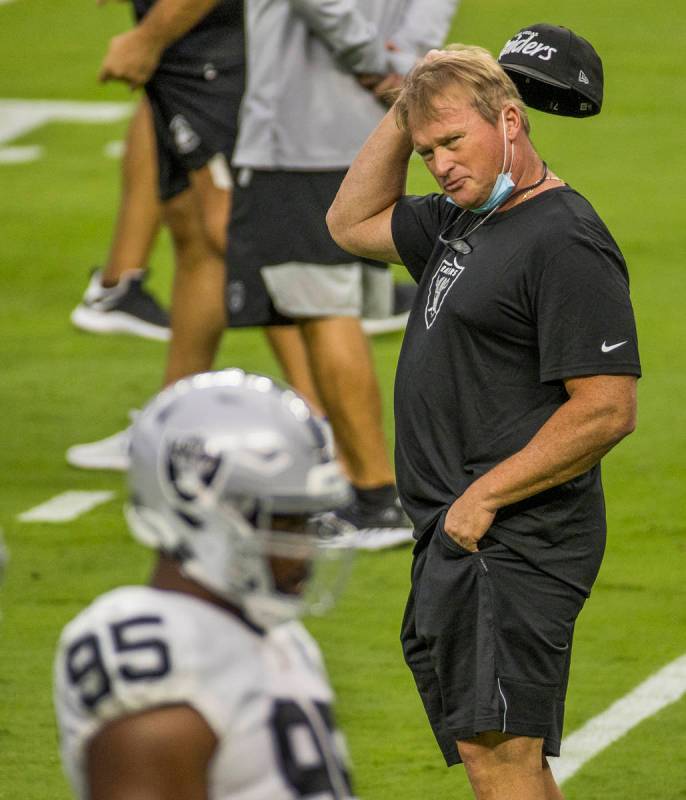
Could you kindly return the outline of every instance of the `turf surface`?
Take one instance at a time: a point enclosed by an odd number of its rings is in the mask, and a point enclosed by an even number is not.
[[[77,472],[66,465],[63,452],[70,444],[106,436],[125,424],[127,409],[139,406],[160,385],[164,345],[125,338],[92,337],[72,330],[67,316],[84,289],[89,266],[105,256],[117,200],[118,164],[102,156],[106,143],[122,138],[125,122],[105,125],[51,123],[11,143],[44,146],[44,158],[28,164],[0,165],[0,246],[3,288],[0,297],[0,363],[2,367],[0,427],[0,519],[12,556],[1,598],[4,617],[0,631],[0,800],[61,800],[70,796],[57,759],[50,679],[53,646],[62,624],[97,594],[121,583],[145,581],[151,557],[126,534],[120,513],[124,484],[117,474]],[[630,265],[645,376],[640,385],[639,430],[606,459],[604,470],[610,532],[605,564],[577,627],[567,721],[570,732],[686,649],[685,425],[683,407],[686,379],[683,303],[684,202],[681,184],[686,165],[683,143],[683,43],[686,38],[686,12],[677,3],[597,0],[516,2],[463,0],[452,38],[497,48],[519,27],[543,20],[571,26],[591,40],[604,58],[607,97],[601,117],[575,122],[532,113],[535,144],[554,170],[589,197],[612,230]],[[397,635],[408,582],[409,550],[360,555],[347,596],[330,616],[310,624],[323,646],[339,699],[339,717],[351,744],[359,795],[368,800],[471,796],[461,769],[444,770],[400,654]],[[109,36],[129,25],[128,8],[117,3],[100,10],[82,0],[20,0],[0,7],[0,98],[129,101],[127,89],[97,86],[94,75]],[[683,699],[642,724],[586,765],[564,788],[570,800],[615,797],[645,800],[686,798],[686,703]],[[16,514],[69,489],[114,489],[118,498],[69,524],[19,523]],[[260,333],[243,332],[226,337],[218,363],[279,374]],[[375,338],[373,345],[383,391],[389,447],[393,438],[391,403],[393,373],[401,336]],[[168,297],[171,252],[164,236],[154,252],[152,286],[162,298]],[[412,189],[427,192],[432,186],[419,164],[413,164]]]

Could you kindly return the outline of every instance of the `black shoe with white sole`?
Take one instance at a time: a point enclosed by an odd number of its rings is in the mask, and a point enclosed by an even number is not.
[[[89,332],[103,334],[127,334],[155,340],[166,341],[170,338],[169,315],[143,286],[147,273],[143,270],[130,271],[124,274],[117,285],[113,287],[103,287],[101,283],[101,270],[95,269],[81,303],[75,308],[71,315],[71,322],[78,328]]]
[[[356,548],[364,550],[379,550],[395,547],[413,542],[413,526],[401,505],[393,485],[370,491],[356,490],[356,497],[350,505],[333,513],[339,518],[355,529]]]

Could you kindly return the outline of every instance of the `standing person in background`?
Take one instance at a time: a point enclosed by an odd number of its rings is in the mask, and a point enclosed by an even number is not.
[[[616,243],[589,203],[549,169],[531,144],[527,114],[515,86],[487,50],[459,45],[448,51],[432,52],[412,71],[395,105],[370,138],[351,167],[327,219],[338,244],[359,255],[404,263],[419,283],[419,294],[409,321],[396,376],[396,457],[400,494],[416,530],[412,585],[402,629],[403,649],[447,765],[463,762],[478,800],[561,800],[546,757],[559,754],[574,624],[600,568],[607,533],[599,460],[635,427],[639,358],[626,266]],[[564,28],[532,33],[524,60],[534,53],[547,53],[554,69],[534,60],[531,66],[556,78],[547,92],[590,94],[597,112],[602,94],[602,73],[577,66],[587,53],[580,40]],[[404,196],[408,160],[414,148],[443,192],[425,197]]]
[[[133,0],[138,24],[131,30],[112,38],[100,71],[100,80],[119,80],[134,88],[143,85],[152,111],[156,142],[159,197],[172,238],[175,260],[171,321],[171,333],[163,384],[211,368],[226,322],[224,261],[226,228],[231,202],[231,178],[229,165],[237,133],[238,109],[244,86],[243,0]],[[104,440],[68,448],[67,461],[75,467],[124,469],[128,466],[129,427]]]
[[[355,258],[337,246],[326,229],[325,214],[350,163],[377,121],[383,117],[385,93],[399,86],[403,76],[422,54],[443,42],[457,6],[456,0],[372,0],[363,4],[348,0],[256,0],[248,4],[246,22],[248,81],[241,109],[239,138],[233,160],[236,182],[227,253],[229,326],[267,326],[277,356],[304,345],[303,354],[354,486],[355,502],[340,514],[360,531],[360,545],[373,550],[411,540],[411,526],[398,501],[393,470],[385,448],[379,391],[369,347],[359,320],[376,303],[376,316],[387,316],[392,278],[386,264]],[[284,363],[287,380],[297,382]]]
[[[320,613],[332,604],[352,552],[342,544],[331,549],[320,514],[346,501],[350,488],[328,448],[325,426],[293,391],[280,389],[266,377],[231,370],[199,375],[166,389],[139,416],[133,428],[127,521],[135,537],[158,552],[150,586],[122,586],[99,597],[63,629],[55,664],[55,697],[63,764],[78,798],[93,800],[129,800],[136,798],[293,800],[300,797],[352,799],[345,746],[332,711],[333,695],[318,646],[296,618],[309,611]]]
[[[243,0],[200,0],[168,3],[163,0],[133,0],[138,23],[134,29],[113,39],[100,71],[101,80],[123,80],[134,86],[143,83],[152,109],[157,143],[159,192],[174,246],[176,264],[172,301],[171,339],[164,385],[184,376],[209,368],[226,322],[224,308],[217,298],[224,285],[223,270],[217,269],[225,250],[225,232],[230,206],[231,179],[229,165],[237,133],[237,114],[244,86]]]

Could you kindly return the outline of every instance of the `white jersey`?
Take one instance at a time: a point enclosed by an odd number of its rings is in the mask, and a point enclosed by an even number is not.
[[[85,753],[87,743],[107,722],[128,714],[170,704],[187,704],[202,715],[219,741],[209,773],[209,800],[243,800],[344,799],[352,797],[346,764],[347,758],[343,736],[335,729],[331,708],[333,697],[318,646],[300,623],[292,622],[261,634],[230,613],[189,595],[146,587],[123,587],[101,596],[63,629],[55,664],[55,702],[60,732],[62,763],[79,798],[87,798]]]

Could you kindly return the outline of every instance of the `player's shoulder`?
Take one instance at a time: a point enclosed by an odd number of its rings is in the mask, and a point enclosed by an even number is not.
[[[190,597],[179,593],[163,591],[145,586],[123,586],[103,594],[96,598],[65,626],[62,633],[62,639],[74,637],[83,628],[99,628],[131,618],[145,618],[156,615],[169,614],[174,616],[175,627],[181,630],[191,624],[194,617],[205,614],[204,604],[196,602]]]
[[[321,660],[321,652],[316,641],[301,622],[294,620],[275,627],[269,634],[273,640],[285,646],[300,650],[305,653],[311,658]]]
[[[120,586],[97,597],[87,606],[78,613],[64,628],[64,634],[84,624],[97,623],[101,620],[107,620],[122,613],[126,613],[130,611],[137,611],[144,607],[158,607],[160,602],[164,602],[164,598],[157,596],[161,594],[147,586]]]
[[[276,627],[269,632],[268,639],[280,650],[289,653],[289,659],[294,666],[304,672],[314,675],[324,683],[328,682],[324,660],[318,644],[300,621],[292,621]]]
[[[121,587],[99,597],[63,629],[55,661],[55,681],[60,717],[84,720],[89,717],[103,721],[120,715],[159,706],[182,703],[196,707],[218,733],[226,729],[236,711],[262,681],[261,645],[262,637],[230,612],[189,595],[146,587]]]
[[[101,595],[64,627],[59,641],[58,657],[74,663],[75,653],[95,648],[103,662],[116,664],[158,659],[161,671],[165,663],[175,675],[190,673],[209,678],[214,675],[242,669],[248,671],[257,654],[260,636],[230,612],[190,595],[143,586],[125,586]]]

